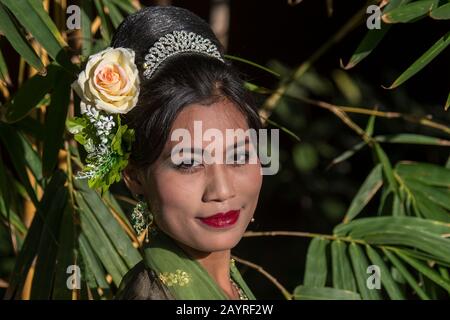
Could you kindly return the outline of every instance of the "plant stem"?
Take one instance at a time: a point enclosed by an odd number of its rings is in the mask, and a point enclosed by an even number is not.
[[[293,296],[283,285],[281,285],[279,281],[273,276],[262,268],[261,266],[249,261],[237,257],[233,255],[232,258],[239,262],[248,266],[256,270],[262,274],[272,282],[282,293],[284,297],[288,300],[292,300]]]
[[[364,241],[355,239],[348,237],[341,237],[334,235],[330,235],[314,233],[307,232],[291,231],[261,231],[257,232],[253,231],[246,231],[242,237],[249,237],[272,236],[290,236],[299,237],[320,238],[332,240],[339,240],[353,243],[364,244],[362,245],[368,244]]]

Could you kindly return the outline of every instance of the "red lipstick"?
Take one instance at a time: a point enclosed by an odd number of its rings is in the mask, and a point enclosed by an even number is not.
[[[223,213],[221,212],[205,218],[199,218],[199,220],[208,225],[212,227],[219,228],[224,228],[232,225],[236,223],[239,217],[240,211],[241,210],[230,210],[230,211]]]

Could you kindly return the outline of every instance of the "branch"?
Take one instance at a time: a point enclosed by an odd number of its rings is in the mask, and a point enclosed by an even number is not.
[[[260,266],[256,264],[246,260],[237,257],[233,255],[232,254],[232,258],[239,262],[252,268],[264,275],[267,278],[281,291],[284,297],[288,300],[292,300],[293,295],[283,286],[279,283],[277,279],[266,271]]]
[[[332,240],[339,240],[348,242],[361,244],[365,245],[366,242],[348,237],[341,237],[334,235],[330,235],[314,233],[307,232],[291,231],[262,231],[258,232],[252,231],[246,231],[242,237],[250,237],[273,236],[286,236],[301,237],[316,238],[320,238]]]

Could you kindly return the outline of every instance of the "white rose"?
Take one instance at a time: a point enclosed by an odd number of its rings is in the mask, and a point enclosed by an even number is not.
[[[137,103],[139,92],[139,81],[138,70],[134,62],[135,58],[135,54],[133,50],[125,48],[109,48],[89,57],[85,70],[79,74],[78,80],[73,83],[72,87],[81,98],[81,104],[82,114],[86,109],[86,105],[92,105],[98,109],[103,110],[109,113],[126,113],[132,109]]]

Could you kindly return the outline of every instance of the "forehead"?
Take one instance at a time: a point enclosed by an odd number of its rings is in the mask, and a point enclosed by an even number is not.
[[[181,144],[179,139],[172,140],[171,138],[174,131],[178,129],[183,129],[189,131],[189,137],[181,142],[182,145],[190,140],[191,143],[195,144],[196,133],[194,120],[198,127],[198,121],[201,121],[200,143],[203,148],[211,142],[205,139],[204,133],[209,129],[217,129],[221,134],[221,139],[226,139],[223,142],[223,148],[227,149],[236,143],[244,141],[247,142],[248,138],[242,136],[240,132],[247,131],[249,128],[246,118],[238,106],[227,99],[222,99],[209,105],[195,104],[188,105],[182,109],[175,119],[170,130],[169,135],[159,159],[163,160],[170,157],[173,146]],[[229,141],[227,139],[227,129],[238,130],[238,137],[235,137]]]
[[[171,133],[176,129],[182,128],[187,130],[192,133],[194,132],[194,121],[201,121],[202,129],[204,131],[208,129],[219,129],[224,135],[227,129],[248,129],[248,125],[245,117],[235,104],[227,99],[222,99],[210,105],[192,104],[187,106],[179,113],[174,122],[171,129]]]

